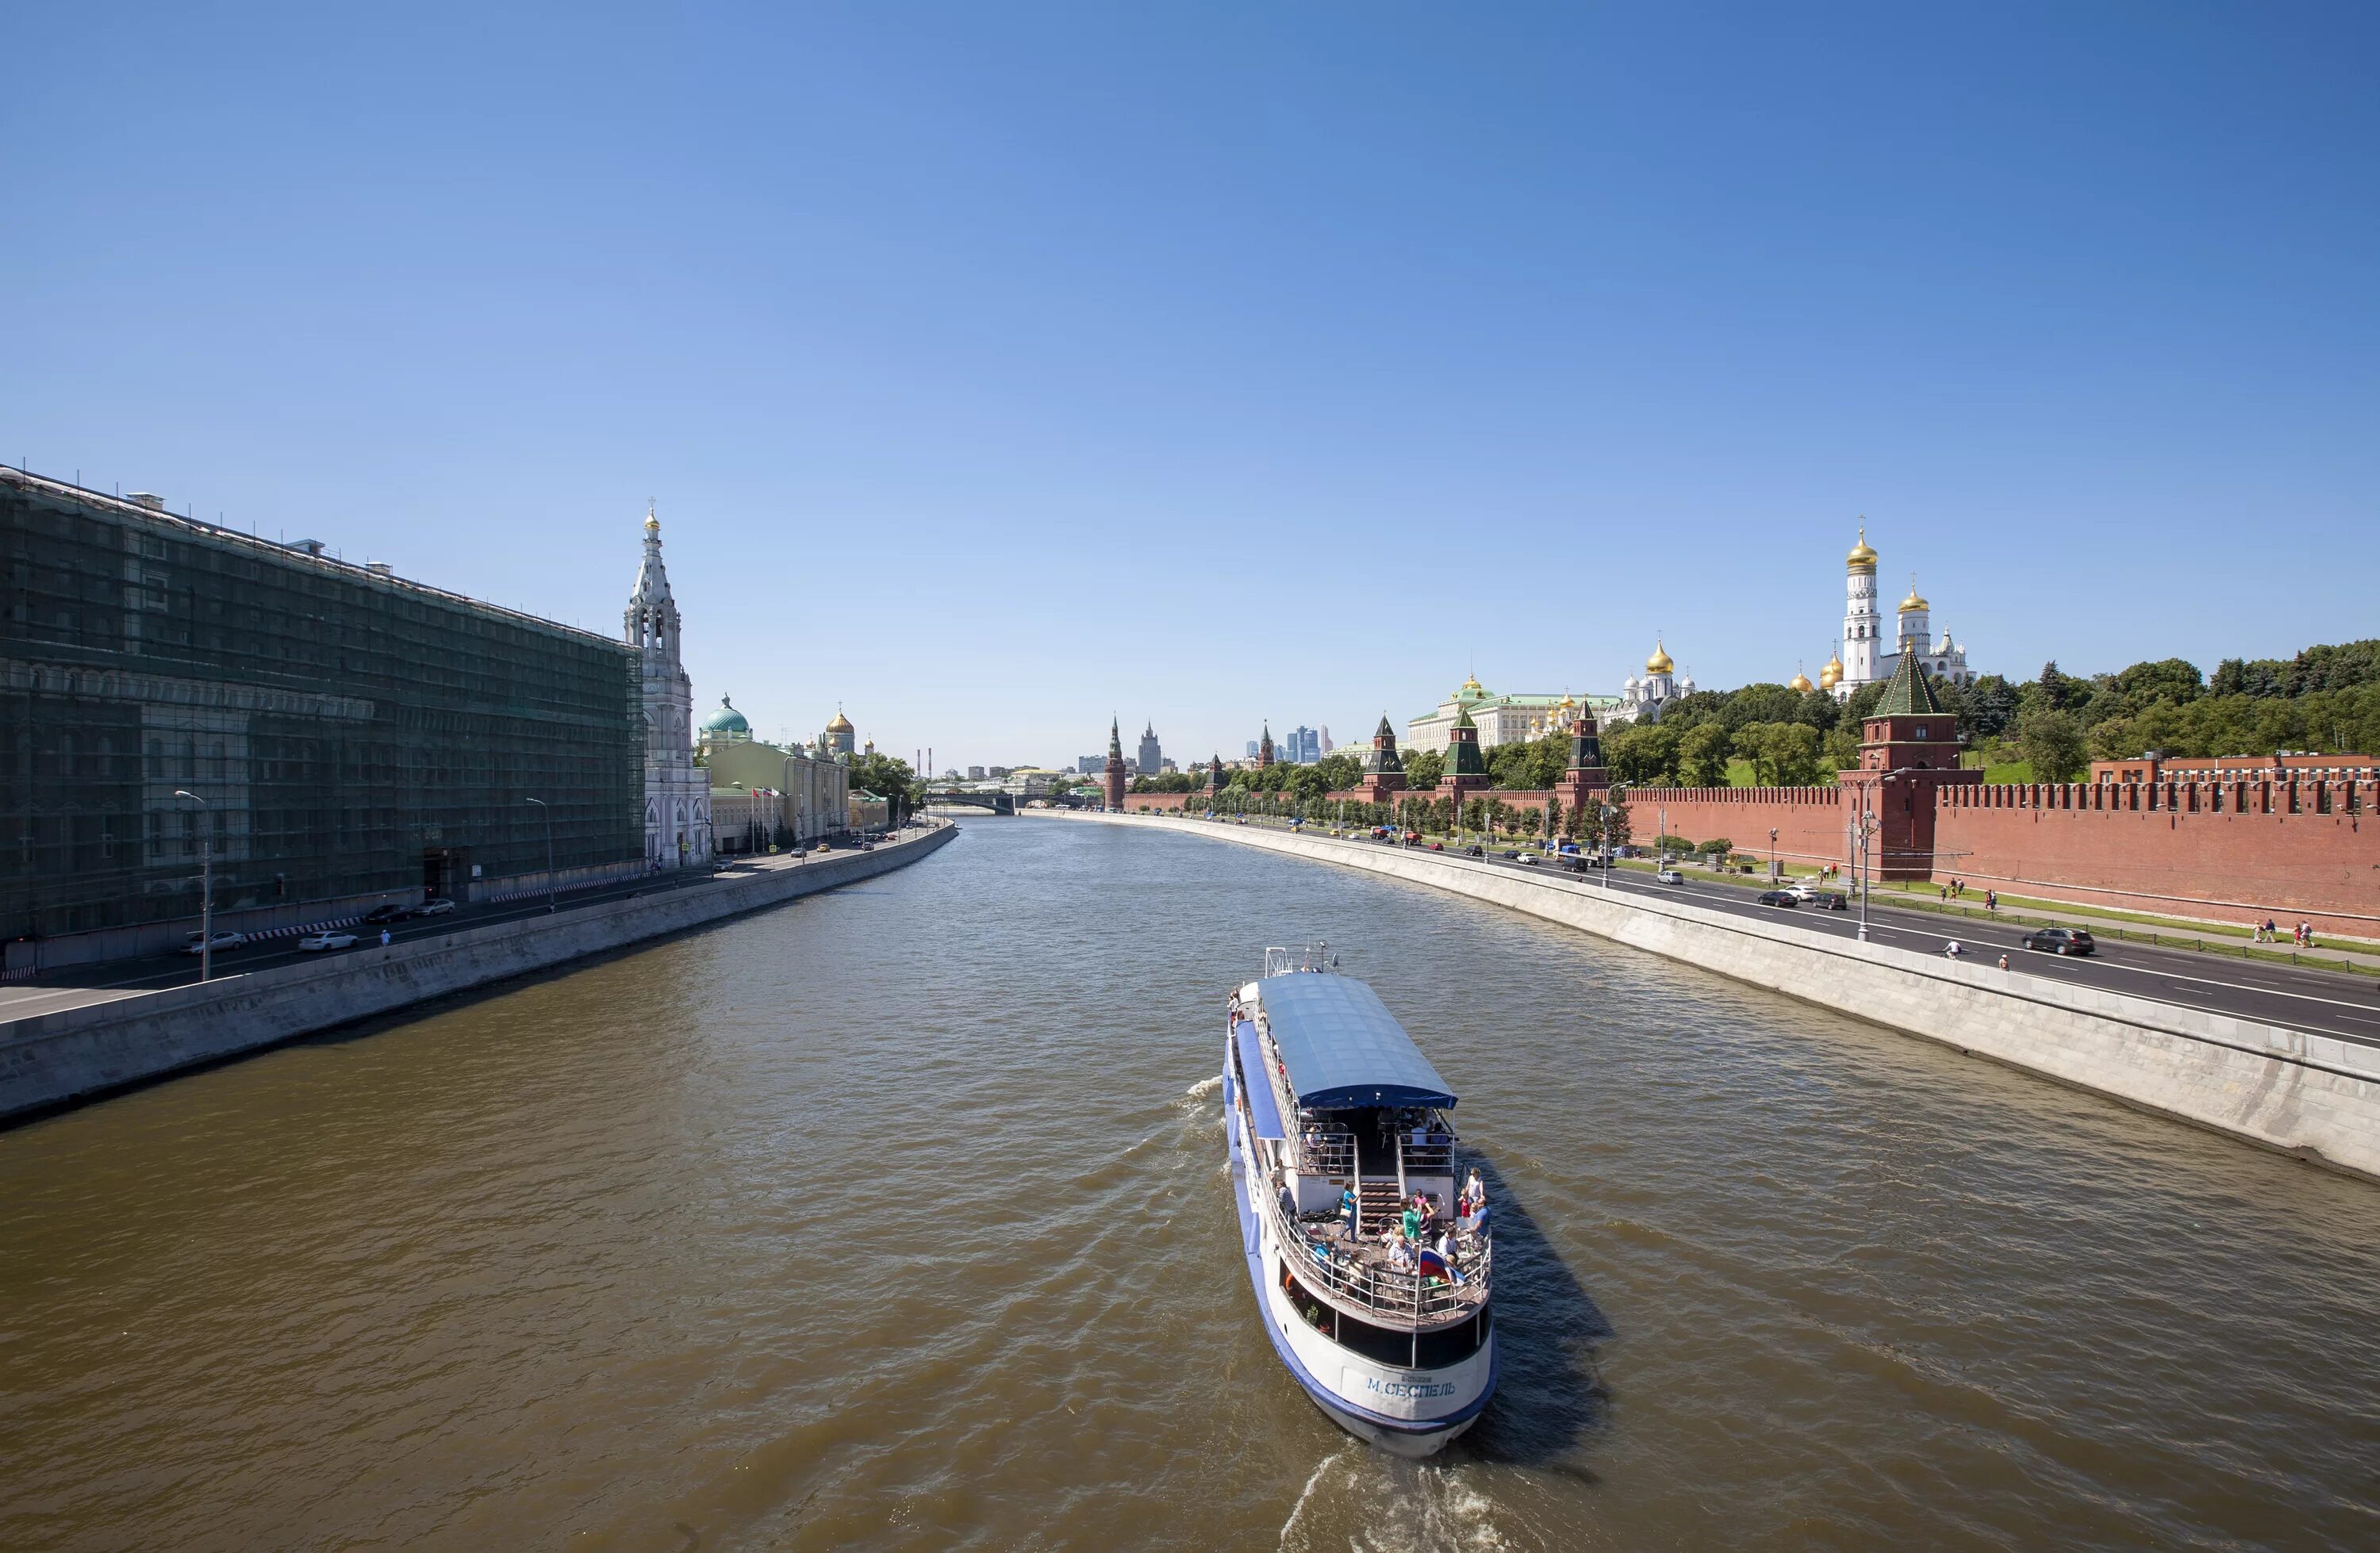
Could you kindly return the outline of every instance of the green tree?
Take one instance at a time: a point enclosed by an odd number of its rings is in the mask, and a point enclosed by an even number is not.
[[[1607,763],[1616,782],[1631,785],[1677,785],[1681,733],[1666,721],[1656,724],[1630,723],[1603,741]]]
[[[1326,791],[1345,791],[1353,788],[1362,780],[1362,765],[1357,756],[1342,751],[1335,750],[1322,758],[1314,769],[1320,772],[1324,780]]]
[[[880,752],[853,757],[849,768],[849,787],[855,791],[864,790],[886,797],[892,823],[899,826],[924,803],[925,784],[918,780],[906,762]]]
[[[1401,753],[1410,789],[1418,791],[1435,787],[1443,773],[1444,755],[1442,750],[1406,749]]]
[[[1767,725],[1760,741],[1762,760],[1771,786],[1816,786],[1820,774],[1818,760],[1820,738],[1817,729],[1803,722],[1779,722]]]
[[[2016,746],[2038,782],[2061,783],[2075,780],[2087,767],[2089,754],[2082,728],[2072,715],[2060,710],[2037,710],[2027,714],[2017,728]]]
[[[2204,676],[2195,665],[2176,657],[2136,663],[2113,676],[2115,688],[2136,707],[2143,707],[2161,698],[2182,703],[2196,699],[2204,691]]]
[[[1682,739],[1680,748],[1681,775],[1684,785],[1691,787],[1722,787],[1728,785],[1728,766],[1734,741],[1725,726],[1715,722],[1689,730]]]

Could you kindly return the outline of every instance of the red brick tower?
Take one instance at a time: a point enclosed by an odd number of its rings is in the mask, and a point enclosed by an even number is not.
[[[1269,719],[1264,725],[1258,749],[1257,764],[1259,769],[1270,768],[1275,762],[1275,747],[1270,738],[1269,728]]]
[[[1479,745],[1477,727],[1471,718],[1467,707],[1459,705],[1455,723],[1451,727],[1443,769],[1435,792],[1454,801],[1458,815],[1470,792],[1486,790],[1492,785]]]
[[[1882,698],[1864,719],[1859,768],[1840,773],[1848,835],[1856,837],[1864,813],[1875,814],[1868,865],[1875,877],[1885,880],[1923,880],[1934,873],[1936,793],[1942,786],[1981,784],[1983,772],[1960,769],[1960,746],[1955,716],[1941,707],[1913,652],[1902,652]]]
[[[1609,776],[1603,763],[1597,723],[1590,709],[1582,708],[1572,726],[1572,747],[1568,770],[1555,790],[1559,797],[1573,813],[1602,801],[1602,795],[1609,788]]]
[[[1111,719],[1111,742],[1103,770],[1102,784],[1106,807],[1112,812],[1121,812],[1124,807],[1127,770],[1121,746],[1119,725]]]
[[[1380,804],[1394,802],[1396,795],[1404,791],[1408,784],[1393,731],[1384,711],[1364,761],[1364,774],[1358,786],[1366,802]]]

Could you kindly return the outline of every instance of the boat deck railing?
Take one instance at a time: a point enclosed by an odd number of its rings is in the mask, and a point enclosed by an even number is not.
[[[1342,1244],[1314,1235],[1284,1211],[1279,1193],[1255,1182],[1252,1186],[1262,1200],[1279,1243],[1289,1251],[1299,1280],[1371,1318],[1400,1328],[1427,1329],[1449,1324],[1475,1313],[1488,1299],[1492,1264],[1492,1241],[1486,1237],[1468,1238],[1460,1256],[1460,1282],[1443,1280],[1389,1267],[1385,1262],[1348,1256]]]

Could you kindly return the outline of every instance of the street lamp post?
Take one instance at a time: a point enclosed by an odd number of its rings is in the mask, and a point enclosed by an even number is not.
[[[1866,942],[1868,938],[1868,859],[1871,838],[1878,823],[1876,812],[1872,807],[1864,807],[1854,821],[1859,879],[1860,916],[1857,936],[1860,941]]]
[[[1772,827],[1769,831],[1769,837],[1771,844],[1770,877],[1773,885],[1779,877],[1777,848],[1779,831],[1778,828]]]
[[[211,837],[202,826],[200,836],[202,863],[201,982],[211,980],[212,937]],[[188,798],[198,804],[202,815],[207,807],[205,800],[187,790],[176,790],[174,795],[178,798]]]
[[[548,857],[549,900],[549,914],[557,912],[557,886],[555,871],[551,807],[545,801],[535,797],[528,797],[525,801],[540,808],[544,813]]]

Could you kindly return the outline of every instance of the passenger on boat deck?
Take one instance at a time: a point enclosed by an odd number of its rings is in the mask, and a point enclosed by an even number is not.
[[[1357,1199],[1354,1190],[1342,1186],[1339,1206],[1339,1212],[1348,1238],[1352,1240],[1354,1236],[1357,1209]]]
[[[1401,1226],[1391,1225],[1389,1236],[1388,1262],[1390,1268],[1399,1270],[1412,1270],[1416,1265],[1412,1244],[1405,1238]]]
[[[1409,1203],[1402,1212],[1400,1228],[1404,1240],[1418,1243],[1422,1232],[1424,1214]]]

